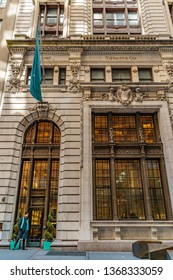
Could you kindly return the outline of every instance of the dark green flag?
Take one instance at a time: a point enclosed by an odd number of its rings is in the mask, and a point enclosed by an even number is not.
[[[30,88],[30,92],[33,97],[37,100],[41,102],[42,102],[41,85],[41,80],[42,78],[41,73],[40,56],[39,44],[38,31],[36,33],[36,45],[34,55],[33,63],[31,73]]]

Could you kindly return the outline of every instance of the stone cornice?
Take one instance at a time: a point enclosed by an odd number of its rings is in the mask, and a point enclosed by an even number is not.
[[[78,39],[80,40],[67,38],[68,39],[44,39],[42,42],[43,50],[67,51],[70,49],[76,50],[75,49],[81,48],[85,51],[102,50],[123,50],[137,50],[141,50],[139,51],[146,50],[157,51],[160,49],[168,51],[172,51],[173,39],[165,40],[159,40],[137,39],[139,40],[133,39],[127,39],[123,38],[122,40],[114,39],[115,40],[103,39],[98,40],[90,39]],[[13,48],[17,50],[18,49],[27,48],[27,50],[34,50],[35,44],[35,39],[20,39],[16,40],[7,40],[7,45],[9,49]]]

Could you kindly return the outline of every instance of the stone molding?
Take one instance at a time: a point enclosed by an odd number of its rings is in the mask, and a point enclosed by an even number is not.
[[[124,106],[128,106],[133,100],[137,101],[142,102],[144,98],[144,94],[141,93],[139,88],[136,88],[136,92],[133,92],[129,86],[125,84],[122,84],[115,92],[115,90],[114,88],[110,88],[110,91],[106,94],[102,94],[102,98],[103,100],[116,101],[124,105]]]
[[[52,106],[52,105],[47,102],[37,102],[37,104],[32,108],[27,109],[31,112],[37,112],[35,111],[39,112],[55,111],[54,112],[58,109],[57,108]]]
[[[89,87],[83,88],[83,100],[86,101],[108,101],[121,103],[122,105],[127,106],[133,102],[134,101],[140,102],[147,101],[165,101],[166,99],[166,95],[164,90],[162,89],[158,89],[160,90],[154,89],[151,93],[149,90],[138,87],[131,87],[127,84],[123,84],[118,87],[112,87],[108,89],[105,86],[105,89],[102,93],[100,89],[94,90],[93,87]]]

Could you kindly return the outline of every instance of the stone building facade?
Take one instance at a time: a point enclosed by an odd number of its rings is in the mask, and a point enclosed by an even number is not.
[[[19,211],[30,210],[30,231],[28,246],[41,246],[48,214],[53,214],[54,234],[53,248],[62,249],[95,250],[130,250],[133,241],[146,239],[168,241],[173,240],[173,72],[173,0],[57,0],[13,0],[0,7],[1,26],[0,37],[0,90],[1,100],[0,125],[0,246],[8,246]],[[30,95],[29,88],[31,70],[35,45],[35,35],[38,22],[40,31],[42,65],[44,65],[42,88],[43,103],[38,102]]]

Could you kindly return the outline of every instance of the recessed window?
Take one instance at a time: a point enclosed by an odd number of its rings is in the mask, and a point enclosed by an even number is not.
[[[106,12],[106,25],[109,26],[119,26],[123,25],[122,26],[126,24],[125,21],[125,15],[123,11],[121,12],[122,11],[117,12],[119,11],[115,12]]]
[[[94,1],[93,10],[93,30],[94,34],[103,34],[126,33],[140,33],[141,31],[139,20],[138,11],[138,5],[136,0],[135,1],[131,0],[127,1],[126,0],[114,1],[105,0],[101,1]]]
[[[105,69],[91,69],[91,82],[96,82],[96,83],[100,82],[104,82],[105,80]]]
[[[139,82],[145,82],[143,83],[148,82],[152,82],[152,74],[151,69],[146,69],[148,68],[144,69],[138,69],[139,78]]]
[[[59,84],[61,85],[65,85],[66,81],[66,68],[59,68]]]
[[[51,85],[53,84],[53,68],[44,68],[44,75],[43,73],[43,69],[42,72],[42,84]],[[31,75],[32,68],[29,67],[27,70],[27,77],[26,84],[29,85],[30,85]]]
[[[5,7],[6,5],[7,0],[0,0],[0,5],[1,7]]]
[[[142,220],[146,219],[163,220],[167,219],[167,214],[168,208],[165,202],[165,193],[164,189],[166,185],[163,182],[165,174],[163,167],[163,151],[160,139],[155,137],[159,134],[156,116],[156,114],[143,114],[139,113],[133,114],[117,114],[110,112],[105,114],[97,113],[93,113],[93,145],[92,149],[93,153],[94,189],[94,219],[99,220],[113,220],[117,215],[119,220]],[[154,150],[155,148],[157,151],[157,158]],[[142,138],[139,132],[142,129]]]
[[[138,15],[136,11],[128,11],[128,18],[129,24],[130,26],[134,26],[139,24]]]
[[[94,22],[94,26],[102,26],[103,24],[103,15],[101,11],[97,11],[99,12],[94,12],[93,17]]]
[[[63,31],[64,13],[64,6],[59,3],[53,3],[53,1],[50,5],[50,3],[45,3],[45,5],[40,5],[40,25],[41,35],[44,36],[50,35],[55,36],[61,36]]]
[[[42,83],[44,83],[48,85],[52,85],[53,83],[53,68],[45,68],[44,71],[45,76],[43,78]]]
[[[131,73],[130,69],[112,69],[112,81],[115,82],[130,82],[131,80]]]

